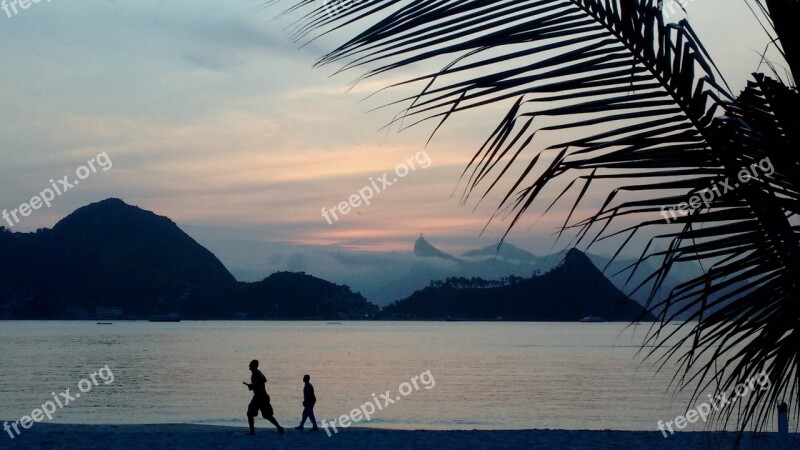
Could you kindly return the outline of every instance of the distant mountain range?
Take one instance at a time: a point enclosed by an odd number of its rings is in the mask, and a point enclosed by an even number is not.
[[[383,305],[405,298],[428,285],[431,280],[443,280],[450,277],[480,277],[486,279],[498,279],[509,276],[530,277],[535,270],[548,270],[563,260],[563,256],[544,259],[509,244],[504,244],[498,254],[496,245],[468,252],[457,257],[442,251],[420,236],[413,245],[413,253],[410,258],[398,254],[382,264],[394,264],[393,270],[383,276],[383,280],[373,282],[370,287],[364,290],[365,296]]]
[[[312,319],[373,318],[386,317],[432,319],[451,317],[486,320],[501,317],[507,320],[577,320],[588,315],[598,315],[607,319],[630,320],[642,316],[642,308],[619,292],[580,251],[574,250],[564,256],[539,257],[510,244],[470,251],[456,257],[443,252],[421,237],[415,242],[412,269],[384,285],[387,292],[406,292],[384,311],[345,285],[336,284],[299,272],[278,272],[256,283],[238,282],[212,253],[197,243],[170,220],[113,198],[81,208],[52,227],[32,233],[13,233],[0,226],[0,289],[0,318],[137,318],[174,313],[186,318]],[[477,281],[482,288],[453,287],[441,281],[453,277],[466,277]],[[479,280],[502,280],[504,285]],[[358,254],[347,258],[359,260]]]
[[[458,258],[443,252],[420,236],[415,244],[414,255],[425,258],[438,258],[444,260],[457,262],[457,266],[452,266],[440,273],[436,273],[435,279],[444,279],[448,277],[466,277],[481,276],[491,278],[500,278],[506,276],[529,276],[535,271],[542,272],[553,268],[565,259],[565,254],[556,254],[545,256],[539,256],[508,243],[503,243],[499,247],[495,245],[465,252]],[[618,259],[611,261],[607,258],[591,254],[585,254],[589,259],[611,282],[615,287],[643,306],[647,304],[654,282],[647,278],[658,268],[651,262],[644,262],[633,272],[634,260]],[[655,297],[655,303],[667,297],[670,291],[684,281],[692,279],[702,274],[702,268],[694,263],[683,263],[674,267],[669,276],[665,279]],[[402,285],[409,289],[413,286],[415,290],[420,289],[423,284],[420,279],[413,283],[408,276]],[[691,308],[677,315],[679,319],[689,318],[695,310]],[[425,252],[417,252],[417,248],[422,248]]]

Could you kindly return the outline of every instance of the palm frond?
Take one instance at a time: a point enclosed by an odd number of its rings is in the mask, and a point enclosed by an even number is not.
[[[557,201],[576,189],[565,228],[577,230],[576,243],[589,246],[611,237],[624,236],[618,253],[638,235],[654,235],[669,242],[668,250],[654,251],[647,245],[639,262],[656,257],[662,266],[638,287],[653,281],[649,306],[660,318],[647,342],[668,342],[680,337],[660,361],[678,361],[681,368],[675,380],[681,388],[695,383],[695,398],[710,387],[725,393],[758,371],[767,371],[776,388],[751,397],[737,422],[742,433],[750,423],[763,430],[776,399],[787,393],[796,409],[800,356],[797,297],[800,266],[798,206],[800,199],[800,162],[797,158],[799,101],[797,91],[758,73],[740,96],[734,96],[688,21],[666,23],[655,0],[364,0],[341,4],[342,8],[312,7],[309,0],[294,3],[312,8],[298,22],[293,36],[308,42],[368,21],[365,29],[321,59],[319,65],[341,63],[339,72],[362,69],[360,80],[445,59],[443,67],[392,86],[423,84],[421,92],[392,104],[404,106],[392,124],[442,123],[464,111],[509,103],[509,111],[469,162],[463,174],[464,201],[480,190],[484,199],[519,165],[518,176],[496,209],[510,212],[509,232],[534,203],[543,199],[546,186],[566,185]],[[709,269],[701,276],[677,286],[666,298],[656,298],[662,283],[676,264],[702,260]],[[796,27],[787,28],[785,18],[770,17],[785,56],[796,76]],[[710,197],[707,192],[738,179],[742,170],[769,162],[772,172]],[[604,203],[590,216],[570,223],[586,193],[609,189]],[[705,200],[666,224],[657,213],[703,195]],[[797,2],[793,0],[762,0],[766,11],[780,10],[797,19]],[[695,319],[664,335],[662,326],[686,313]],[[547,148],[537,144],[537,137],[547,134],[571,136]],[[638,218],[637,224],[617,232],[609,227],[623,217]],[[730,420],[733,409],[719,415],[723,422]]]

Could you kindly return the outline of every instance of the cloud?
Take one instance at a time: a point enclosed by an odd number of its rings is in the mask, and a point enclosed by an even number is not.
[[[216,228],[232,239],[255,229],[259,239],[372,251],[402,250],[421,231],[441,238],[445,247],[476,247],[484,241],[479,235],[508,186],[502,184],[473,212],[482,191],[466,207],[458,204],[465,185],[457,183],[464,167],[505,111],[502,106],[468,112],[451,119],[428,147],[434,165],[416,172],[332,226],[321,217],[321,208],[335,205],[421,149],[435,124],[429,123],[398,134],[381,130],[401,109],[400,105],[369,111],[416,91],[413,85],[394,89],[365,100],[369,94],[406,78],[402,72],[363,81],[347,93],[347,85],[361,73],[353,70],[329,79],[338,67],[310,68],[318,57],[344,39],[338,32],[302,47],[287,38],[289,19],[271,20],[279,9],[261,9],[262,2],[227,2],[196,0],[117,2],[90,0],[78,2],[56,1],[41,4],[10,20],[2,19],[0,57],[4,62],[4,81],[0,86],[0,134],[0,208],[18,206],[47,185],[47,180],[68,173],[94,155],[106,150],[115,167],[62,197],[48,210],[39,211],[19,227],[28,230],[51,225],[81,205],[109,197],[120,197],[191,226]],[[720,30],[715,25],[719,12],[733,18],[742,7],[715,11],[712,2],[695,2],[699,31],[709,36],[710,47],[738,49],[717,63],[744,75],[755,67],[747,62],[740,46],[724,42],[721,37],[751,38],[757,32],[748,25]],[[515,230],[534,248],[546,250],[569,205],[535,223],[536,211]],[[509,222],[498,221],[486,231],[483,239],[497,240]],[[313,254],[293,259],[293,265],[309,264]],[[333,255],[324,261],[353,268]],[[552,143],[547,136],[537,136],[536,145]],[[576,218],[590,210],[578,209]],[[589,196],[586,203],[602,200]]]

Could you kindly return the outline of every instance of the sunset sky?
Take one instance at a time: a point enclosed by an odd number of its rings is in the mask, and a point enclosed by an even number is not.
[[[420,232],[446,250],[457,252],[494,243],[504,228],[501,222],[479,235],[498,202],[491,197],[473,212],[475,201],[460,206],[458,179],[468,160],[505,111],[497,108],[455,117],[427,148],[433,165],[417,170],[331,226],[321,217],[321,207],[332,207],[421,150],[431,130],[427,124],[399,134],[380,130],[400,108],[368,111],[404,94],[399,90],[360,102],[388,81],[402,79],[403,72],[393,73],[389,79],[366,82],[347,93],[346,87],[360,72],[349,72],[329,79],[335,67],[312,68],[312,63],[342,37],[300,48],[288,38],[289,18],[272,19],[282,6],[263,9],[260,1],[141,1],[55,0],[36,4],[10,18],[0,10],[0,55],[4,68],[0,94],[4,107],[0,112],[0,208],[14,209],[49,185],[48,180],[63,177],[99,153],[106,152],[113,162],[112,170],[97,173],[53,202],[53,207],[36,211],[12,229],[23,232],[49,226],[82,205],[113,196],[173,219],[201,243],[218,251],[227,241],[336,246],[365,251],[408,250]],[[693,24],[735,89],[742,87],[748,74],[756,69],[767,40],[743,1],[697,0],[686,5]],[[547,253],[552,245],[552,234],[563,219],[563,209],[514,231],[512,242],[536,253]]]

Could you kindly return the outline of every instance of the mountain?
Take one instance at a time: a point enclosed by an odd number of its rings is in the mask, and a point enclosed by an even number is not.
[[[541,264],[541,258],[527,251],[508,243],[503,243],[499,248],[495,245],[491,245],[477,250],[471,250],[466,252],[461,255],[462,258],[484,258],[500,259],[511,263],[537,265]]]
[[[458,261],[458,259],[453,256],[441,251],[432,245],[422,236],[420,236],[415,243],[414,246],[413,252],[415,256],[422,257],[441,258],[441,259]]]
[[[379,307],[367,301],[359,294],[352,293],[349,287],[335,284],[303,273],[278,272],[258,283],[242,283],[233,303],[257,317],[268,318],[300,318],[353,319],[374,318],[381,312]]]
[[[144,318],[154,314],[178,313],[191,318],[226,318],[241,317],[264,318],[321,318],[360,317],[375,313],[378,308],[348,288],[302,274],[279,273],[257,283],[239,283],[213,254],[195,241],[169,219],[127,204],[118,199],[108,199],[79,209],[59,222],[51,229],[42,229],[34,233],[13,233],[0,227],[0,295],[0,318],[92,318],[106,314],[117,317]]]
[[[235,278],[214,255],[185,233],[170,219],[125,203],[119,199],[108,199],[79,209],[56,224],[50,234],[60,244],[70,248],[70,265],[77,269],[94,270],[100,275],[109,275],[108,269],[121,269],[134,274],[138,273],[169,278],[172,283],[183,283],[202,289],[212,289],[236,283]]]
[[[521,280],[515,280],[507,285],[495,287],[477,287],[487,282],[479,279],[466,280],[460,285],[450,282],[436,283],[384,308],[384,317],[423,320],[453,318],[468,320],[493,320],[497,319],[527,321],[577,321],[592,314],[613,321],[654,320],[653,316],[645,312],[641,305],[628,298],[621,292],[601,273],[584,253],[572,248],[561,264],[543,275]]]
[[[22,317],[53,317],[78,316],[94,313],[97,307],[124,307],[130,314],[143,315],[179,307],[192,291],[215,291],[232,285],[237,282],[217,258],[178,228],[171,220],[129,205],[118,199],[108,199],[79,209],[49,229],[41,229],[35,233],[11,233],[4,229],[0,233],[0,247],[6,257],[0,260],[0,299],[4,309]]]
[[[607,258],[595,255],[587,255],[593,262],[615,286],[641,305],[646,305],[654,284],[654,279],[648,279],[657,269],[654,262],[648,260],[641,263],[634,273],[633,268],[637,264],[635,260],[616,259],[612,262]],[[695,262],[675,263],[668,276],[663,281],[655,297],[653,306],[657,312],[661,312],[663,308],[654,306],[659,302],[668,297],[669,293],[681,283],[701,275],[704,270]],[[699,307],[690,307],[683,310],[685,303],[671,305],[670,311],[676,314],[677,320],[687,320],[697,311]],[[712,295],[712,299],[717,297]]]
[[[389,260],[390,267],[386,273],[375,276],[376,280],[361,289],[368,298],[380,305],[385,305],[399,299],[405,298],[426,286],[433,280],[443,280],[450,277],[480,277],[490,279],[497,279],[510,276],[528,277],[541,266],[520,260],[518,253],[512,250],[517,248],[509,244],[509,254],[514,258],[494,257],[497,250],[494,246],[477,251],[485,254],[458,258],[441,251],[420,235],[414,244],[413,253],[408,257],[393,254]],[[387,263],[371,265],[373,267],[386,267]],[[348,284],[355,284],[358,280],[352,280]],[[520,252],[527,252],[518,248]]]

